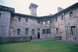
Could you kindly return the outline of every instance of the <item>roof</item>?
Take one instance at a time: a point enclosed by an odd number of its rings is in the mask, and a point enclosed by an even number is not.
[[[12,13],[13,16],[19,16],[23,17],[34,18],[36,19],[38,17],[29,15],[18,13]]]
[[[15,12],[15,9],[11,7],[4,6],[0,5],[0,10],[2,10],[11,12]]]
[[[39,17],[29,15],[17,13],[16,14],[14,8],[3,6],[0,5],[0,10],[3,10],[12,12],[12,15],[16,16],[14,15],[25,17],[39,19],[37,20],[43,19],[41,20],[45,19],[49,19],[57,16],[63,13],[67,13],[70,9],[71,10],[75,8],[78,8],[78,2],[74,4],[73,5],[68,7],[69,8],[64,9],[61,11],[51,16],[52,15],[47,16],[43,16]]]
[[[78,8],[78,2],[70,6],[65,9],[64,9],[61,11],[51,16],[50,15],[48,16],[42,16],[42,18],[50,18],[55,17],[63,13],[66,13],[70,11],[68,10],[71,10],[75,8]]]

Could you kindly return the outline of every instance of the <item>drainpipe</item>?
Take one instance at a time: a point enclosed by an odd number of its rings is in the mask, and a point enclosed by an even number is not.
[[[71,41],[71,34],[70,27],[70,23],[68,23],[68,31],[69,41]]]
[[[66,26],[65,16],[64,12],[63,14],[64,18],[63,16],[64,22],[65,29],[66,37],[65,36],[66,40],[67,42],[67,37]]]

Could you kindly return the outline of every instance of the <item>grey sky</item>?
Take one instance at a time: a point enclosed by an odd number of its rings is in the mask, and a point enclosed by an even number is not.
[[[2,5],[12,7],[16,9],[14,10],[18,13],[28,14],[29,16],[30,12],[29,7],[30,3],[34,3],[38,5],[37,11],[37,15],[40,16],[42,16],[56,13],[57,11],[57,7],[62,7],[63,9],[77,2],[78,2],[78,0],[0,0],[0,5]]]

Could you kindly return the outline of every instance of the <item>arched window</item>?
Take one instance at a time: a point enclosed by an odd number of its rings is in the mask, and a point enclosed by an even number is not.
[[[50,21],[48,19],[47,24],[50,24]]]
[[[45,21],[43,21],[43,24],[45,24]]]

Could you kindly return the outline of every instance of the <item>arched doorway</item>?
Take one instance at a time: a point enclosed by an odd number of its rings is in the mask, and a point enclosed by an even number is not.
[[[40,39],[40,32],[37,33],[37,38]]]

